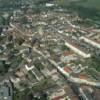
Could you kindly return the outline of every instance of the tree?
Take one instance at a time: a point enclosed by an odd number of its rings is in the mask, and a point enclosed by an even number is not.
[[[23,24],[27,24],[28,20],[26,16],[23,16],[21,19],[21,23]]]

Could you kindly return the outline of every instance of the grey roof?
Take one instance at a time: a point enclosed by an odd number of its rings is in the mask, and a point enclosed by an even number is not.
[[[2,86],[0,86],[0,100],[12,100],[12,95],[10,95],[9,87],[4,85]]]

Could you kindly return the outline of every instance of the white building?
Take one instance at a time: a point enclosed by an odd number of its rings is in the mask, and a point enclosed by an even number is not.
[[[91,54],[87,53],[86,53],[82,51],[70,44],[70,43],[67,42],[64,44],[76,53],[81,56],[85,58],[87,58],[91,57]]]
[[[79,39],[81,39],[95,47],[96,47],[100,49],[100,44],[87,38],[86,37],[82,37]]]

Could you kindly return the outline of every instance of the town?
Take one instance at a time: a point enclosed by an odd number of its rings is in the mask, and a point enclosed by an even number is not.
[[[38,9],[34,9],[30,6],[24,6],[20,9],[14,10],[11,16],[8,13],[4,13],[3,17],[5,18],[4,24],[0,26],[0,100],[100,100],[100,28],[99,30],[100,25],[88,18],[83,18],[76,12],[70,11],[59,6],[51,2],[52,3],[46,3],[42,11]]]

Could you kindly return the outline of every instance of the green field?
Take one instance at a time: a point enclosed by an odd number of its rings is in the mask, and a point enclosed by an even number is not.
[[[100,9],[100,0],[54,0],[59,4],[64,5],[68,5],[72,3],[76,5],[77,5],[89,8],[95,8],[93,9],[97,8],[95,9]]]
[[[78,3],[76,4],[86,7],[93,8],[100,9],[100,0],[84,0],[84,2]]]

